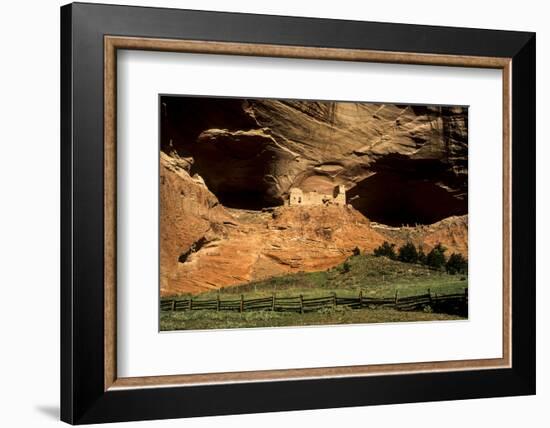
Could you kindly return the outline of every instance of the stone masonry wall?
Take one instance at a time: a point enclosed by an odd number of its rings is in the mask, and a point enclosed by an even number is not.
[[[289,193],[288,206],[318,206],[327,204],[346,205],[345,187],[341,185],[335,187],[332,195],[319,193],[315,191],[311,192],[304,192],[298,188],[291,188]]]

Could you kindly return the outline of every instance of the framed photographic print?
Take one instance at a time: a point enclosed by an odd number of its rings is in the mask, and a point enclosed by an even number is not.
[[[75,3],[61,8],[62,248],[61,354],[62,420],[75,424],[535,394],[535,35],[531,33]]]

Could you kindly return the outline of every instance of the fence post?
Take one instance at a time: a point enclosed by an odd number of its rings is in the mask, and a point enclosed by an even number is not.
[[[188,302],[188,306],[189,310],[192,310],[193,307],[192,302],[192,297],[190,297]]]
[[[172,300],[171,305],[171,310],[174,311],[175,311],[176,305],[176,300],[174,300],[176,299]]]
[[[429,287],[428,289],[428,293],[430,305],[432,304],[432,302],[431,291]]]
[[[395,293],[394,305],[396,306],[398,302],[398,290],[396,290]]]
[[[302,314],[304,313],[303,302],[303,296],[304,295],[300,294],[300,313]]]
[[[217,311],[221,310],[220,309],[220,297],[218,292],[217,297]]]
[[[245,295],[241,294],[240,307],[240,312],[242,313],[244,309],[244,296]]]
[[[361,309],[363,302],[363,293],[362,288],[359,292],[359,303]]]
[[[334,308],[336,308],[337,304],[336,292],[333,292],[332,295],[333,300],[332,298],[333,309]]]
[[[274,311],[275,307],[275,293],[272,293],[272,300],[271,307],[271,311]]]

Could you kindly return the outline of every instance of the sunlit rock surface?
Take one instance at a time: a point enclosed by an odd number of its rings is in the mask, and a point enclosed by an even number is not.
[[[344,184],[350,195],[350,204],[373,220],[394,225],[434,222],[448,216],[465,214],[467,210],[467,110],[461,107],[411,106],[350,103],[220,99],[194,97],[166,98],[164,105],[162,150],[195,159],[190,171],[203,177],[207,186],[225,206],[254,209],[282,204],[291,187],[328,194],[337,184]]]
[[[467,109],[460,107],[432,107],[343,103],[188,97],[172,97],[162,99],[161,120],[161,294],[196,293],[290,272],[324,270],[341,262],[357,247],[364,251],[371,251],[385,240],[399,244],[411,240],[428,250],[439,241],[450,249],[467,255]],[[337,185],[345,185],[348,205],[296,207],[283,206],[292,187],[307,192],[331,193]]]

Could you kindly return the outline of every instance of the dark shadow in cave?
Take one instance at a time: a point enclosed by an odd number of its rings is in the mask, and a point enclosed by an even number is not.
[[[280,204],[271,200],[266,200],[264,192],[258,191],[250,191],[246,192],[242,191],[219,191],[215,194],[223,206],[230,208],[243,209],[254,211],[260,211],[264,208],[276,205]]]
[[[175,150],[181,155],[192,155],[193,145],[200,133],[206,129],[215,128],[233,130],[258,128],[256,122],[244,112],[242,103],[246,103],[246,99],[215,97],[187,96],[163,95],[160,99],[161,107],[160,111],[161,133],[161,150],[168,152]]]
[[[247,99],[215,97],[185,96],[163,95],[160,100],[161,106],[161,150],[167,153],[174,151],[183,157],[192,157],[194,161],[190,170],[190,175],[198,174],[202,177],[208,187],[225,207],[254,210],[282,204],[283,200],[272,195],[273,183],[264,179],[272,173],[272,165],[282,154],[272,145],[268,136],[256,135],[244,135],[213,138],[206,143],[198,143],[200,134],[207,129],[216,129],[230,131],[257,130],[258,126],[254,119],[246,113]]]
[[[215,194],[223,205],[232,208],[255,210],[283,204],[283,200],[275,189],[277,169],[275,165],[289,155],[273,144],[269,136],[260,132],[245,134],[231,135],[231,131],[241,131],[260,130],[253,117],[247,113],[248,99],[162,95],[160,100],[161,150],[170,153],[174,151],[183,157],[192,157],[194,161],[189,172],[201,176],[209,189]],[[449,164],[441,160],[441,153],[433,153],[438,159],[412,159],[408,156],[390,154],[365,167],[376,174],[363,180],[347,192],[347,200],[358,210],[373,221],[395,226],[421,224],[430,224],[452,215],[467,214],[467,190],[457,191],[452,189],[467,189],[467,174],[454,174]],[[226,130],[228,135],[210,138],[204,143],[198,143],[202,132],[208,129]],[[411,106],[419,115],[441,107],[428,106]],[[467,172],[467,159],[454,159],[452,164]],[[449,153],[445,153],[445,159],[449,159]],[[311,114],[305,107],[304,113]]]
[[[467,214],[467,194],[459,194],[451,189],[442,187],[439,183],[445,183],[447,187],[450,182],[459,180],[447,171],[445,164],[435,160],[412,160],[391,155],[383,160],[376,163],[373,168],[375,174],[363,180],[347,192],[348,199],[354,208],[361,212],[372,221],[392,226],[424,224],[431,224],[450,216]]]

